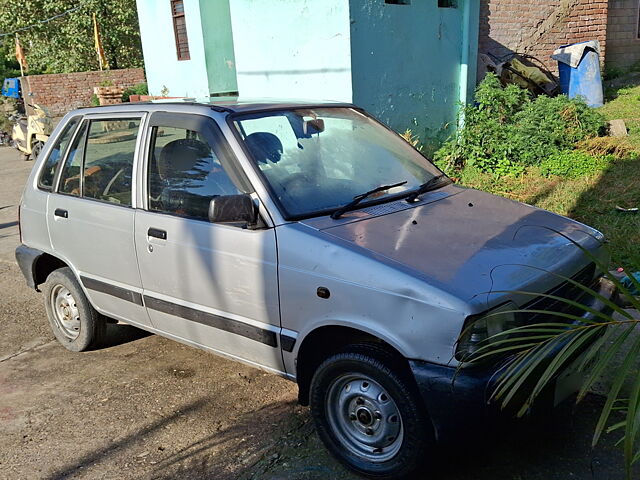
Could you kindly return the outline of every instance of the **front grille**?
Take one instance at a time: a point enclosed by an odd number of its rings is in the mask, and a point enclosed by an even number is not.
[[[579,316],[583,315],[586,312],[581,307],[569,305],[565,302],[544,296],[542,296],[533,300],[522,307],[522,310],[540,310],[554,312],[559,312]],[[591,295],[568,281],[565,281],[558,286],[545,293],[547,294],[574,301],[581,304],[585,304],[592,299]],[[597,283],[599,278],[594,279],[596,268],[595,263],[591,263],[571,278],[575,282],[596,291]],[[572,323],[571,319],[564,317],[555,317],[551,315],[536,313],[523,313],[526,317],[526,324],[531,324],[549,322],[561,322]]]

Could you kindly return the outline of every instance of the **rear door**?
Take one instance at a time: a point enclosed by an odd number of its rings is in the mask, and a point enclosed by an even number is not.
[[[135,160],[139,146],[139,133],[144,119],[142,114],[106,114],[86,116],[77,130],[64,157],[55,182],[57,186],[47,202],[47,221],[53,250],[75,270],[86,290],[93,305],[103,313],[112,317],[149,326],[149,320],[142,302],[142,285],[138,269],[134,240],[135,196]]]
[[[208,116],[155,113],[150,118],[147,140],[148,147],[143,172],[145,178],[144,209],[136,211],[135,239],[146,307],[154,327],[175,337],[278,372],[283,371],[278,335],[280,327],[275,229],[267,227],[253,229],[209,223],[207,214],[210,200],[217,195],[228,195],[251,191],[247,181],[237,168],[221,133],[213,120]]]

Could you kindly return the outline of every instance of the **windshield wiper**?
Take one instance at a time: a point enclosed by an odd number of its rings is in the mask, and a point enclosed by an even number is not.
[[[331,219],[337,219],[346,212],[351,209],[357,205],[363,200],[370,196],[370,195],[404,185],[408,182],[407,181],[403,181],[398,183],[389,185],[382,185],[362,194],[356,195],[351,202],[338,209],[331,214]]]
[[[431,190],[441,186],[440,184],[442,179],[446,177],[449,181],[447,184],[451,182],[445,174],[441,174],[432,178],[418,187],[418,188],[406,197],[406,201],[409,203],[413,203],[416,202],[419,196]]]

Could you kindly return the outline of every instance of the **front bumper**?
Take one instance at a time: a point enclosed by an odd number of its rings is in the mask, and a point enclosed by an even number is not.
[[[497,384],[498,377],[504,366],[505,361],[489,366],[471,366],[460,369],[411,359],[409,363],[427,410],[432,422],[437,440],[447,442],[480,430],[472,428],[499,417],[500,406],[490,401],[493,392]],[[581,355],[590,345],[585,345],[556,377],[550,382],[545,390],[536,400],[535,409],[539,410],[552,408],[579,390],[584,379],[582,373],[575,372],[573,368],[581,361]],[[612,282],[600,278],[598,293],[608,299],[616,299],[616,289]],[[586,305],[601,312],[610,313],[611,309],[602,301],[592,298]],[[540,370],[544,370],[564,344],[560,344],[547,355],[546,361],[542,363]],[[583,319],[593,321],[597,315],[585,312]],[[528,393],[533,386],[525,384],[519,392]],[[516,397],[511,405],[519,409],[522,404]],[[537,374],[533,373],[529,378],[535,378]]]

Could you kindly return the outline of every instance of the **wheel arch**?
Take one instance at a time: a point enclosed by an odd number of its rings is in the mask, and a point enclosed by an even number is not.
[[[377,345],[390,353],[406,368],[407,372],[411,373],[408,360],[399,349],[378,335],[355,327],[342,325],[324,325],[314,329],[305,335],[297,350],[296,359],[296,379],[299,389],[299,404],[308,406],[309,400],[309,390],[312,378],[316,370],[325,359],[351,345],[367,343]]]
[[[69,265],[58,257],[42,251],[21,245],[16,250],[16,259],[29,287],[30,287],[40,292],[39,286],[43,284],[51,272],[60,268],[69,267]]]
[[[36,260],[34,267],[34,283],[37,287],[45,282],[50,273],[51,273],[55,270],[62,268],[69,267],[69,265],[57,257],[47,253],[42,253]]]

